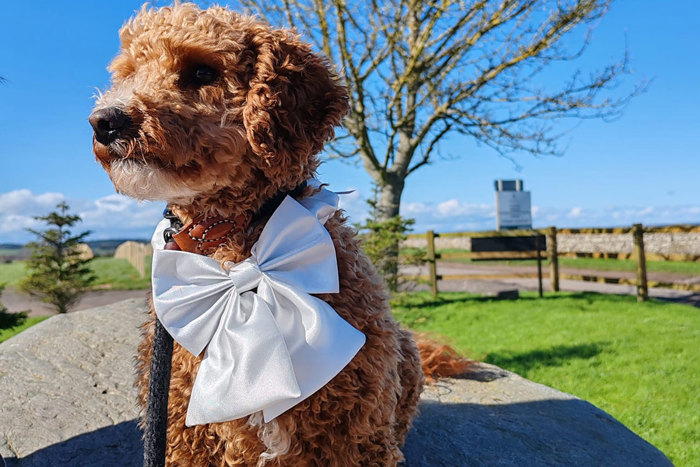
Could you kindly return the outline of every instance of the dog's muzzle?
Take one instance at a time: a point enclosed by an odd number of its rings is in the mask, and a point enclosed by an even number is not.
[[[132,125],[132,121],[130,117],[120,109],[116,107],[108,107],[110,108],[100,109],[94,112],[88,119],[94,130],[96,140],[103,145],[107,145],[118,139],[123,138],[127,135]]]

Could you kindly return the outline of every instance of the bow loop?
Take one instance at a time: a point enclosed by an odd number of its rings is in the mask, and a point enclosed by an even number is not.
[[[308,294],[337,292],[339,285],[337,264],[332,240],[322,223],[336,210],[337,197],[323,189],[306,201],[308,209],[288,196],[273,214],[253,247],[251,257],[239,263],[220,263],[210,258],[180,251],[157,249],[153,256],[153,301],[158,318],[176,341],[194,355],[199,355],[206,348],[191,394],[186,420],[188,426],[237,419],[262,410],[268,422],[317,391],[346,366],[364,344],[365,336],[345,321],[325,302]]]
[[[166,250],[155,250],[153,260],[152,285],[154,304],[159,318],[164,326],[177,342],[194,355],[200,355],[211,339],[219,324],[220,309],[228,307],[236,298],[235,289],[230,282],[222,280],[227,278],[219,263],[208,258],[190,253]],[[159,313],[159,310],[168,309],[167,313]],[[165,275],[160,271],[169,271]]]
[[[307,293],[337,293],[339,289],[337,262],[332,239],[323,225],[300,204],[288,196],[269,220],[260,237],[252,249],[252,254],[257,260],[261,270],[275,279],[294,286]]]

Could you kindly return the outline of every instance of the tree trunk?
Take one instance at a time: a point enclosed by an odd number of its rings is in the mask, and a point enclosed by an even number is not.
[[[386,181],[378,186],[379,192],[379,198],[377,206],[377,221],[385,221],[399,215],[399,211],[402,193],[404,188],[404,179],[392,173],[387,173]]]
[[[400,202],[404,184],[403,178],[397,177],[392,174],[389,174],[388,181],[379,187],[379,198],[374,220],[380,222],[385,222],[399,215]],[[399,267],[399,254],[400,248],[398,236],[395,236],[384,257],[385,265],[382,269],[388,287],[391,292],[397,292],[398,287]],[[392,227],[387,225],[387,229],[392,230]]]

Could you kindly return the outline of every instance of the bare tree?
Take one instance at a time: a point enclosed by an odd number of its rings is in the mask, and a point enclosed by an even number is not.
[[[346,133],[341,135],[331,149],[341,157],[359,157],[379,190],[378,212],[380,221],[397,215],[406,178],[434,160],[447,134],[457,134],[474,139],[508,157],[519,151],[539,155],[560,154],[554,121],[563,117],[590,118],[613,118],[639,87],[621,97],[611,98],[609,93],[618,83],[620,76],[628,72],[626,51],[620,60],[592,73],[573,72],[557,89],[548,89],[541,78],[553,64],[578,59],[588,46],[593,28],[608,9],[612,0],[355,0],[281,0],[277,1],[239,0],[242,6],[273,24],[294,26],[338,67],[350,90],[351,110],[345,121]]]

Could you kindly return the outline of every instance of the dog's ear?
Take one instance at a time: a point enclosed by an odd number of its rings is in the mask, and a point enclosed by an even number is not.
[[[272,180],[293,179],[297,182],[301,181],[316,169],[318,163],[315,156],[334,135],[334,128],[339,125],[348,108],[347,90],[339,82],[326,59],[313,52],[308,44],[301,41],[289,31],[265,29],[252,37],[252,46],[257,56],[249,85],[243,117],[247,138],[254,154],[262,158],[263,169]]]

